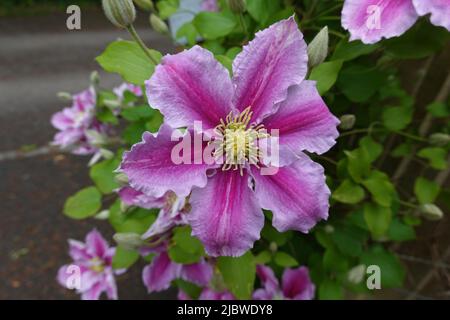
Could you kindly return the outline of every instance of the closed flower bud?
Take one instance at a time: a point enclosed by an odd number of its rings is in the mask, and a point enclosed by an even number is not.
[[[332,225],[328,224],[324,227],[325,232],[329,234],[333,233],[335,230],[335,229]]]
[[[328,27],[324,27],[315,37],[312,41],[308,46],[308,51],[309,67],[311,68],[316,66],[324,62],[328,54],[328,44],[329,42]]]
[[[114,153],[111,151],[107,149],[102,148],[101,147],[100,152],[103,158],[108,160],[113,158],[114,157]]]
[[[140,235],[135,233],[115,233],[113,237],[117,244],[126,250],[136,250],[144,244],[144,241],[142,240]]]
[[[97,86],[99,84],[100,80],[100,79],[99,75],[97,71],[93,71],[90,75],[90,81],[93,86]]]
[[[133,0],[138,7],[144,10],[151,11],[155,10],[154,9],[154,6],[152,1],[150,0]]]
[[[348,271],[347,278],[348,281],[353,284],[357,284],[361,283],[364,279],[366,272],[366,266],[362,264],[354,267],[350,270]]]
[[[349,130],[353,128],[355,124],[356,120],[356,118],[354,115],[350,114],[346,114],[346,115],[341,116],[339,120],[340,120],[339,128],[343,130]]]
[[[123,186],[128,185],[128,183],[129,181],[127,176],[123,173],[118,173],[115,177],[115,181],[119,183],[119,184]]]
[[[437,221],[442,219],[443,217],[443,213],[440,208],[433,204],[425,204],[420,206],[420,211],[423,217],[431,221]]]
[[[134,21],[136,17],[136,13],[134,5],[132,0],[102,0],[102,4],[105,15],[109,19],[111,23],[120,28],[126,28],[130,26]]]
[[[149,20],[151,25],[154,30],[160,33],[165,34],[169,32],[168,26],[167,25],[161,18],[154,14],[151,14]]]
[[[275,242],[271,242],[269,246],[269,250],[274,253],[275,252],[278,250],[278,247],[276,243]]]
[[[230,10],[234,13],[237,14],[243,13],[245,11],[246,7],[244,0],[230,0],[228,1]]]
[[[100,220],[105,220],[109,218],[109,212],[110,214],[109,210],[102,210],[102,211],[95,215],[94,218]]]
[[[120,102],[116,100],[107,99],[103,101],[104,105],[110,109],[114,110],[115,109],[119,108],[121,104],[120,103]]]
[[[450,144],[450,135],[443,133],[434,133],[436,134],[432,134],[429,138],[430,143],[434,145],[441,146],[446,146],[449,142]]]
[[[63,101],[72,101],[72,95],[70,93],[64,92],[59,92],[58,94],[57,92],[57,97]]]

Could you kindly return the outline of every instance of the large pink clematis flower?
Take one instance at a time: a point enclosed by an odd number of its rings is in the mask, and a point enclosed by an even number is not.
[[[300,300],[313,300],[315,293],[315,286],[310,279],[308,269],[305,267],[300,267],[296,269],[287,269],[283,272],[281,289],[277,278],[275,276],[273,271],[269,267],[262,265],[257,265],[257,274],[264,288],[258,289],[254,292],[253,297],[256,300],[272,300],[277,299]]]
[[[431,13],[431,22],[436,25],[446,27],[450,32],[450,0],[346,0],[342,12],[342,25],[344,29],[349,30],[351,35],[350,40],[354,40],[358,39],[367,44],[375,43],[379,41],[383,38],[390,38],[399,36],[411,28],[420,16]]]
[[[115,253],[115,247],[108,247],[108,244],[99,232],[95,229],[86,235],[85,243],[74,240],[69,240],[69,254],[73,260],[72,264],[63,266],[59,269],[57,278],[59,283],[66,288],[73,289],[71,288],[73,277],[76,275],[74,267],[78,268],[80,276],[79,288],[76,288],[78,293],[80,293],[83,300],[98,300],[103,291],[109,299],[118,299],[117,290],[114,275],[124,272],[126,270],[118,270],[114,271],[112,267],[112,259]]]
[[[210,52],[197,46],[178,54],[165,56],[152,77],[146,84],[150,105],[160,110],[166,120],[156,136],[145,132],[142,142],[133,146],[130,152],[125,153],[120,168],[128,177],[131,186],[139,191],[159,197],[171,190],[181,197],[190,195],[189,202],[192,210],[186,216],[195,236],[201,240],[210,256],[239,256],[246,252],[260,236],[264,221],[262,208],[273,211],[273,225],[281,232],[292,229],[307,233],[320,219],[327,219],[329,190],[325,183],[324,169],[319,165],[310,160],[302,151],[323,153],[333,146],[338,133],[336,128],[338,121],[330,112],[318,93],[314,82],[304,80],[307,70],[307,47],[294,19],[290,18],[279,22],[256,34],[256,38],[247,45],[234,61],[232,80],[226,69],[216,61]],[[240,154],[241,165],[237,166],[201,163],[177,164],[170,158],[177,142],[171,140],[172,128],[188,127],[188,131],[193,129],[195,121],[201,121],[204,128],[222,130],[234,138],[221,141],[225,150],[237,148],[236,141],[249,141],[253,133],[263,130],[279,129],[280,166],[274,175],[264,175],[260,170],[262,163],[255,164],[247,148]]]

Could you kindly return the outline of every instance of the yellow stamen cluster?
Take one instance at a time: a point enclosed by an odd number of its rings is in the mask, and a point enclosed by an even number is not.
[[[232,169],[236,170],[239,169],[242,176],[244,167],[247,163],[257,166],[262,154],[258,147],[258,139],[264,138],[268,136],[263,125],[250,124],[252,116],[251,108],[248,107],[238,115],[234,116],[232,112],[224,119],[220,119],[220,124],[215,128],[216,138],[214,142],[216,146],[214,153],[214,158],[219,159],[224,156],[224,163],[221,169],[224,171]]]
[[[101,259],[96,257],[94,258],[93,258],[89,261],[93,264],[90,267],[91,270],[95,272],[100,273],[104,271],[104,265]]]

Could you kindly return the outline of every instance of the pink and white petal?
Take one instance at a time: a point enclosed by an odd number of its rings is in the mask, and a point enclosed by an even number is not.
[[[179,300],[186,301],[192,300],[192,298],[182,290],[180,288],[177,295],[177,299]]]
[[[105,282],[106,292],[108,299],[113,300],[117,300],[118,298],[118,294],[117,287],[114,276],[113,272],[111,271],[106,273],[105,278]]]
[[[165,202],[163,197],[155,197],[149,196],[133,188],[128,186],[126,187],[122,187],[118,192],[120,198],[123,203],[130,206],[136,206],[147,209],[160,208],[164,205]]]
[[[86,242],[86,248],[90,254],[94,257],[96,257],[103,258],[107,252],[108,248],[109,248],[108,244],[101,234],[95,229],[94,229],[86,235],[85,244]]]
[[[450,31],[450,0],[413,0],[414,6],[418,14],[422,16],[430,13],[431,15],[430,19],[432,24],[439,26],[445,27],[446,29]]]
[[[67,271],[71,270],[69,269],[70,265],[64,265],[60,267],[57,274],[57,280],[60,285],[67,289],[71,289],[67,287],[68,283],[69,277],[73,274]]]
[[[81,298],[83,300],[99,300],[101,294],[104,290],[104,286],[101,282],[97,283],[88,290],[83,292],[82,291]]]
[[[51,124],[57,129],[61,130],[65,130],[69,128],[73,125],[73,119],[72,119],[68,117],[67,116],[64,111],[61,111],[54,114],[51,119]]]
[[[171,137],[173,129],[163,123],[156,137],[148,132],[144,133],[142,142],[134,145],[130,151],[125,153],[120,167],[120,171],[124,172],[128,177],[130,185],[135,189],[152,196],[157,197],[161,197],[169,191],[175,192],[179,197],[186,197],[194,186],[203,187],[207,184],[207,177],[206,172],[209,167],[203,160],[201,164],[194,164],[192,160],[190,164],[175,164],[172,158],[172,152],[177,144],[182,143],[177,141],[171,141]],[[194,152],[199,153],[203,151],[196,148],[192,148]],[[195,154],[189,159],[195,159]]]
[[[190,200],[191,207],[191,211],[187,216],[188,221],[192,228],[192,235],[200,239],[204,245],[207,253],[211,256],[240,256],[253,247],[253,243],[260,238],[260,232],[264,223],[264,216],[249,185],[249,176],[246,172],[242,177],[238,170],[229,170],[227,171],[218,171],[214,176],[210,178],[206,187],[201,189],[197,188],[193,189]]]
[[[181,266],[180,278],[186,281],[191,282],[200,286],[206,286],[211,279],[213,274],[213,270],[210,264],[203,260],[201,262],[193,264],[185,265]]]
[[[300,154],[297,161],[286,167],[276,168],[272,175],[265,175],[261,174],[260,170],[255,169],[251,170],[255,180],[255,193],[261,208],[273,211],[273,225],[278,231],[283,232],[289,230],[295,230],[307,233],[320,219],[327,219],[328,215],[330,191],[325,182],[324,170],[322,166],[314,162],[304,154]]]
[[[296,154],[304,150],[321,154],[327,151],[334,145],[339,134],[337,127],[339,120],[331,113],[318,92],[314,81],[304,81],[298,86],[290,87],[287,99],[281,103],[278,110],[275,114],[270,116],[263,121],[265,128],[269,131],[275,129],[279,129],[279,137],[280,153],[282,154],[285,149]]]
[[[294,17],[275,23],[268,28],[257,33],[254,40],[244,47],[242,52],[235,59],[233,65],[234,76],[233,81],[236,87],[236,95],[233,100],[235,106],[241,111],[250,106],[253,112],[253,119],[258,122],[267,115],[275,112],[276,104],[286,99],[288,87],[301,83],[306,76],[308,59],[307,52],[307,46],[294,18]]]
[[[309,276],[309,270],[305,267],[300,267],[296,269],[286,269],[283,274],[282,281],[282,288],[284,297],[294,300],[310,300],[314,299],[315,291],[315,286],[312,282]]]
[[[154,292],[162,291],[168,289],[170,286],[172,281],[179,277],[180,269],[180,265],[172,262],[166,252],[164,252],[154,257],[150,265],[146,266],[143,270],[142,276],[144,285],[146,286],[149,293]]]
[[[220,119],[225,117],[231,110],[231,101],[234,91],[228,71],[215,59],[212,53],[198,46],[174,55],[166,55],[156,69],[151,79],[146,82],[146,86],[149,103],[153,108],[159,109],[164,116],[166,123],[174,128],[187,127],[193,127],[194,121],[202,121],[203,127],[209,129],[216,127],[219,123]]]
[[[81,272],[81,278],[80,282],[81,286],[79,291],[82,292],[88,291],[98,283],[104,283],[104,275],[103,273],[99,273],[95,271],[88,269]]]
[[[265,289],[258,289],[256,290],[255,290],[252,296],[253,299],[256,300],[273,300],[274,296],[272,293]]]
[[[75,261],[79,261],[88,260],[94,257],[88,253],[88,252],[84,243],[76,240],[70,239],[68,240],[69,246],[69,254],[71,258]]]
[[[419,19],[411,0],[346,0],[342,12],[342,24],[343,28],[349,31],[351,36],[349,41],[356,40],[360,40],[364,43],[369,44],[375,43],[379,41],[383,38],[390,38],[400,36],[410,28]]]
[[[261,283],[264,287],[267,294],[272,296],[276,295],[280,291],[278,279],[276,278],[274,273],[272,269],[266,266],[262,265],[257,265],[256,270],[258,276],[261,282]]]

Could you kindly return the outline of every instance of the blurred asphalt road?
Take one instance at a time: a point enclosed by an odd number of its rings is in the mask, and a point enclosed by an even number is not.
[[[113,28],[99,11],[82,12],[82,31],[67,31],[65,22],[66,16],[64,12],[47,16],[20,18],[0,18],[0,155],[7,151],[16,150],[25,145],[44,145],[51,140],[55,132],[49,122],[50,116],[65,105],[55,97],[57,92],[64,91],[75,93],[89,86],[89,74],[93,69],[100,72],[102,86],[111,87],[120,83],[118,76],[101,72],[94,58],[100,54],[109,42],[117,38],[129,39],[125,32]],[[112,231],[106,222],[90,220],[80,222],[71,220],[62,215],[61,210],[65,199],[79,189],[89,184],[87,158],[59,154],[55,155],[39,155],[32,158],[0,161],[0,281],[0,299],[77,299],[78,296],[60,287],[55,281],[56,273],[60,265],[69,262],[66,238],[83,239],[84,235],[96,225],[111,242]],[[142,265],[135,267],[118,280],[119,294],[122,299],[149,299],[141,282]],[[142,14],[138,23],[138,31],[146,42],[163,53],[173,50],[170,39],[152,32]]]

